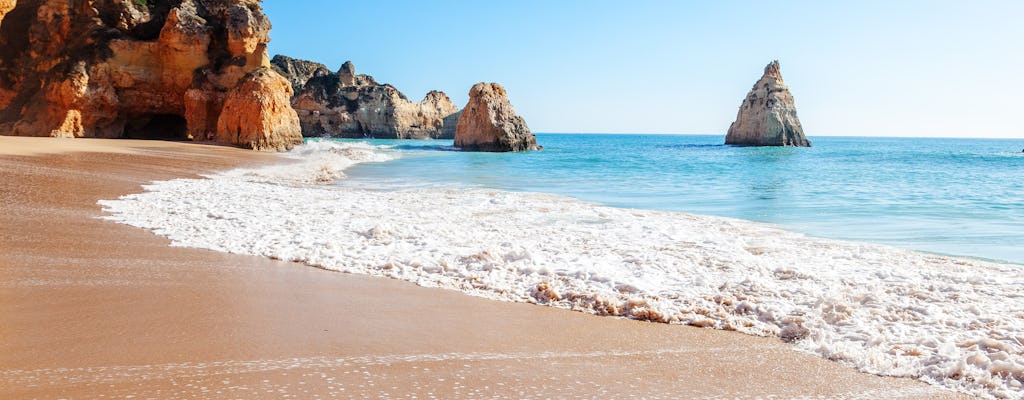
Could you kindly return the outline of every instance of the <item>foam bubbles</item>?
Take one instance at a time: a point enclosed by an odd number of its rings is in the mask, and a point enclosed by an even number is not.
[[[612,208],[554,195],[471,189],[425,189],[390,191],[371,191],[316,184],[324,167],[340,176],[345,168],[360,162],[388,160],[388,156],[369,145],[325,143],[300,146],[293,163],[252,170],[238,170],[204,179],[181,179],[150,184],[144,193],[100,202],[113,220],[148,229],[171,239],[174,245],[272,257],[345,272],[389,277],[499,300],[536,303],[593,313],[778,336],[801,349],[855,366],[864,372],[910,377],[989,397],[1020,398],[1024,381],[1024,300],[1020,291],[1024,280],[1020,267],[942,257],[877,245],[813,238],[742,220],[667,212]]]
[[[304,184],[328,184],[344,177],[343,171],[356,164],[366,162],[381,162],[394,159],[392,155],[379,151],[381,147],[362,143],[341,143],[326,141],[311,140],[284,155],[288,161],[275,165],[254,169],[237,169],[215,175],[221,179],[238,179],[246,181],[289,185]]]

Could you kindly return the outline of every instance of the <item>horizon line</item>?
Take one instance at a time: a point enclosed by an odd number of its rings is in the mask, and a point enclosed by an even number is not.
[[[957,139],[983,139],[1006,140],[1024,140],[1024,135],[1011,137],[1001,136],[947,136],[925,135],[904,135],[896,136],[867,134],[863,135],[849,134],[819,134],[817,135],[805,135],[809,138],[816,137],[854,137],[877,138],[912,138]],[[725,133],[678,133],[656,132],[566,132],[544,131],[534,131],[535,134],[581,135],[653,135],[676,136],[725,136]]]

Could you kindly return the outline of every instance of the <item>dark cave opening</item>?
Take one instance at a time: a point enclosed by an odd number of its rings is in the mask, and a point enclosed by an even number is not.
[[[126,123],[123,137],[133,139],[176,140],[188,140],[187,120],[182,116],[173,114],[143,114],[129,117]]]

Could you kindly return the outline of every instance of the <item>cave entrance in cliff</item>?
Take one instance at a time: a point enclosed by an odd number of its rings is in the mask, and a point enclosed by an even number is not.
[[[186,120],[183,116],[174,114],[142,114],[129,117],[126,123],[123,137],[133,139],[174,140],[188,140],[188,133]]]

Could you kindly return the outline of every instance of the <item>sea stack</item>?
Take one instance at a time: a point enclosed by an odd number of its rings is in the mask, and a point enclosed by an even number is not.
[[[794,146],[807,147],[811,146],[804,133],[796,111],[793,97],[782,78],[778,61],[773,61],[765,67],[763,75],[750,91],[741,105],[735,122],[730,126],[726,138],[725,144],[748,146]]]
[[[271,23],[256,0],[189,0],[173,1],[96,0],[70,1],[19,0],[0,4],[0,134],[71,137],[188,139],[229,144],[259,150],[285,150],[302,142],[298,117],[289,102],[292,92],[290,82],[271,69],[266,49]]]
[[[542,148],[536,144],[536,137],[532,134],[523,118],[517,114],[508,99],[505,89],[497,83],[481,83],[474,84],[470,91],[468,103],[463,109],[457,123],[454,142],[455,147],[468,151],[502,152],[538,150]]]

